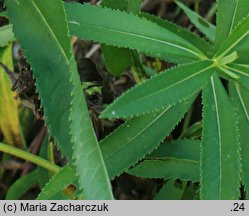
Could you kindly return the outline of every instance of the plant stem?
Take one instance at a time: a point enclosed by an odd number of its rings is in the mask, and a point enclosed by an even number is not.
[[[31,162],[48,170],[54,173],[56,173],[61,169],[58,166],[42,158],[32,154],[19,149],[8,145],[6,144],[0,143],[0,151],[4,152],[6,153],[20,158]]]
[[[182,130],[180,135],[179,138],[180,139],[183,137],[190,123],[192,115],[193,110],[193,106],[192,106],[186,116],[184,121]]]

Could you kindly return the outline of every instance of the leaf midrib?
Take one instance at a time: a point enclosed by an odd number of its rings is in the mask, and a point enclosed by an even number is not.
[[[160,94],[162,92],[166,91],[171,88],[180,84],[181,83],[186,81],[194,77],[199,75],[199,74],[204,72],[205,71],[209,70],[210,68],[214,67],[214,64],[211,65],[205,68],[200,70],[196,73],[195,73],[190,76],[186,77],[186,78],[179,81],[165,88],[162,88],[161,90],[154,92],[151,93],[146,95],[147,96],[141,97],[134,102],[135,103],[139,102],[137,101],[145,100],[154,96],[155,95]]]
[[[230,35],[232,31],[234,26],[235,17],[237,12],[239,0],[237,0],[233,15],[231,24],[229,29],[229,33]]]
[[[230,70],[234,71],[245,76],[249,77],[249,74],[243,71],[233,67],[228,66],[224,67]]]
[[[201,53],[203,56],[200,55],[200,52],[199,54],[190,49],[183,47],[180,46],[173,43],[167,42],[160,39],[158,39],[151,37],[146,36],[139,34],[135,34],[130,32],[117,30],[115,29],[111,29],[107,27],[102,26],[94,24],[95,25],[91,24],[92,25],[84,23],[81,21],[82,22],[76,21],[69,21],[69,23],[75,25],[79,25],[81,24],[87,26],[94,26],[95,28],[104,29],[108,31],[110,31],[126,35],[135,36],[133,37],[141,38],[164,44],[166,44],[170,46],[175,47],[179,49],[184,50],[194,55],[200,59],[203,60],[208,58],[202,53]],[[186,43],[188,43],[187,40]]]
[[[200,161],[199,160],[195,160],[186,158],[180,158],[168,156],[164,156],[166,157],[159,157],[161,158],[157,157],[153,157],[149,158],[151,157],[145,158],[147,159],[143,161],[151,161],[153,162],[156,161],[154,162],[159,161],[164,162],[168,160],[181,161],[186,161],[190,163],[200,164]]]
[[[239,86],[238,84],[235,84],[236,90],[238,94],[239,98],[241,104],[245,114],[248,122],[249,122],[249,114],[246,108],[246,106],[244,102],[244,100],[242,96],[240,91]]]
[[[185,158],[181,158],[166,156],[167,157],[155,158],[147,158],[143,161],[146,162],[146,161],[149,162],[161,162],[174,161],[178,162],[185,161],[189,163],[195,164],[199,164],[200,162],[198,160],[194,160]]]
[[[158,119],[162,117],[172,106],[170,106],[167,108],[158,116],[149,124],[145,127],[138,133],[127,142],[126,142],[122,145],[118,147],[120,148],[116,148],[114,152],[113,150],[111,154],[109,154],[106,158],[105,156],[105,161],[109,159],[112,155],[119,151],[123,148],[128,145],[135,139],[140,135],[146,130],[150,127],[155,123],[156,123]]]
[[[222,168],[221,155],[222,157],[221,152],[221,141],[222,143],[221,134],[220,124],[219,111],[217,99],[217,95],[214,82],[214,78],[212,75],[211,79],[211,83],[213,91],[214,100],[215,104],[216,115],[217,121],[218,131],[219,147],[219,171],[220,173],[219,178],[220,176],[219,181],[219,185],[220,183],[219,188],[219,199],[221,198],[220,195],[221,197],[221,193],[222,177],[222,171],[221,173]]]
[[[242,36],[237,39],[236,39],[235,43],[234,43],[230,46],[224,51],[219,55],[219,58],[222,58],[223,57],[231,50],[238,44],[242,41],[240,40],[242,40],[248,35],[249,31],[249,30],[245,32]],[[216,55],[215,56],[216,58]]]
[[[39,8],[34,1],[35,0],[30,1],[34,4],[33,5],[40,16],[40,17],[44,22],[46,26],[47,26],[49,31],[50,31],[51,35],[55,42],[58,46],[61,51],[61,54],[62,52],[64,59],[65,57],[65,61],[68,67],[70,67],[69,64],[70,66],[69,59],[68,60],[67,56],[64,50],[58,40],[53,30],[45,18],[42,14]]]

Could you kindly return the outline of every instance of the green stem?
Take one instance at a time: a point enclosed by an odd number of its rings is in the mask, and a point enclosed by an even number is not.
[[[193,106],[192,106],[186,116],[184,121],[182,130],[180,135],[179,138],[180,139],[183,137],[186,131],[189,126],[191,119],[193,110]]]
[[[212,21],[211,20],[217,9],[217,5],[218,4],[214,3],[208,13],[205,17],[205,19],[207,19],[208,21]]]
[[[194,9],[196,13],[199,13],[199,5],[200,1],[199,0],[195,0]]]
[[[131,68],[131,71],[133,75],[136,82],[137,83],[139,83],[143,81],[147,78],[143,68],[143,65],[140,57],[138,53],[134,51],[131,51],[132,58],[133,62],[133,64]]]
[[[54,173],[56,173],[61,169],[58,166],[44,159],[32,154],[19,149],[6,144],[0,143],[0,151],[20,158],[31,162],[48,170]]]

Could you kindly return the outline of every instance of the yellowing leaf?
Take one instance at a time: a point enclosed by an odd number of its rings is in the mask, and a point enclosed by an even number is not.
[[[0,67],[0,128],[4,136],[5,140],[5,142],[11,145],[18,147],[22,147],[24,143],[22,137],[21,131],[20,130],[20,126],[18,114],[18,101],[14,98],[14,94],[11,90],[11,86],[12,86],[11,82],[5,71]],[[8,47],[0,50],[0,61],[2,62],[10,68],[14,67],[13,66],[11,55],[11,46]]]

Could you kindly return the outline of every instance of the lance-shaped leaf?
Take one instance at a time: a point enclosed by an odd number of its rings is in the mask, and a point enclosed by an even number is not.
[[[23,176],[17,180],[12,184],[8,190],[8,191],[5,198],[7,200],[16,200],[21,199],[24,194],[35,184],[39,181],[38,180],[37,170],[35,170],[24,176]]]
[[[233,107],[223,86],[216,74],[214,74],[203,91],[203,102],[204,106],[203,111],[203,131],[201,151],[201,187],[200,191],[201,199],[216,199],[220,200],[229,199],[238,199],[239,197],[240,170],[238,133],[236,125],[236,120]]]
[[[129,49],[123,48],[114,47],[112,46],[102,45],[102,50],[107,68],[112,75],[117,76],[130,66],[133,64],[133,59],[132,52],[136,52]],[[133,12],[131,13],[135,14],[139,13],[140,8],[141,0],[118,0],[120,1],[112,0],[103,0],[101,3],[102,6],[109,7],[114,9],[118,9],[122,11]]]
[[[13,29],[29,62],[31,63],[36,81],[36,86],[40,96],[42,105],[44,108],[45,118],[51,134],[54,138],[62,153],[70,159],[72,154],[71,138],[69,134],[70,128],[68,116],[69,117],[70,104],[72,100],[71,92],[72,90],[72,86],[69,82],[70,78],[68,59],[70,58],[70,41],[63,39],[67,36],[61,33],[66,31],[66,27],[61,26],[61,17],[63,17],[63,12],[61,9],[56,12],[58,14],[57,19],[52,20],[50,16],[48,16],[48,10],[43,12],[44,8],[40,8],[35,4],[40,1],[24,0],[20,5],[18,1],[7,1],[7,8],[9,13],[10,21],[14,24]],[[32,23],[30,21],[30,14],[34,14]],[[63,89],[63,97],[59,96],[62,94],[61,89]],[[24,10],[28,13],[23,14]],[[43,44],[39,42],[43,40]],[[28,10],[25,9],[27,6]]]
[[[194,143],[190,141],[186,141],[182,140],[182,141],[173,142],[163,145],[168,147],[165,147],[160,146],[159,149],[162,149],[162,153],[159,153],[160,150],[156,151],[150,155],[142,162],[133,168],[128,171],[128,173],[138,176],[148,178],[154,178],[175,179],[179,179],[188,181],[189,180],[194,182],[199,180],[200,173],[199,166],[199,152],[196,150],[201,148],[198,142]],[[181,148],[181,152],[179,155],[178,153]],[[193,151],[191,150],[196,149]]]
[[[187,182],[182,182],[180,183],[174,180],[170,180],[166,182],[155,197],[154,196],[154,200],[179,200],[181,199],[185,189],[187,185]]]
[[[93,6],[86,4],[83,5],[74,3],[65,4],[66,12],[68,17],[69,27],[71,34],[84,39],[96,41],[109,45],[124,47],[132,49],[136,49],[141,52],[149,55],[163,58],[167,58],[172,61],[178,62],[185,61],[190,61],[200,59],[206,59],[206,56],[197,48],[186,40],[154,23],[131,14],[110,9]]]
[[[8,45],[8,43],[13,41],[14,39],[14,35],[12,31],[12,25],[5,25],[7,26],[0,27],[0,47],[4,47],[4,46]]]
[[[139,177],[148,178],[153,178],[174,179],[172,180],[180,179],[185,181],[189,181],[198,182],[200,174],[199,167],[200,166],[199,161],[192,160],[186,159],[182,159],[171,157],[162,157],[164,158],[151,159],[147,159],[142,162],[130,170],[129,169],[128,173]]]
[[[151,153],[148,157],[153,158],[169,156],[171,156],[179,158],[188,158],[192,160],[200,160],[200,142],[199,140],[181,139],[183,140],[179,140],[161,144],[158,149],[157,149]]]
[[[241,64],[248,64],[248,60],[247,56],[249,48],[249,14],[247,17],[243,19],[240,23],[220,47],[215,55],[215,58],[219,58],[220,59],[234,52],[236,52],[238,56],[238,59],[234,62]]]
[[[38,195],[37,199],[40,200],[65,200],[70,199],[70,197],[63,193],[63,189],[70,185],[71,184],[76,184],[77,180],[77,175],[76,177],[75,170],[70,165],[66,165],[68,166],[63,167],[59,172],[55,174],[47,184],[42,190],[40,194]]]
[[[10,20],[13,24],[13,29],[28,60],[31,64],[36,81],[36,85],[44,111],[46,124],[48,125],[51,134],[61,150],[69,159],[72,159],[72,148],[74,148],[73,159],[79,179],[80,189],[83,189],[87,199],[112,199],[112,194],[109,179],[107,173],[92,126],[83,94],[79,77],[76,68],[76,64],[73,56],[68,33],[64,11],[63,4],[60,0],[48,1],[50,0],[26,0],[22,1],[12,0],[7,0],[7,7]]]
[[[180,2],[178,1],[176,1],[177,5],[184,11],[192,23],[206,36],[209,40],[213,42],[215,39],[215,35],[216,27],[198,14],[190,9]]]
[[[4,136],[6,143],[20,148],[24,147],[24,142],[21,131],[18,113],[18,102],[15,98],[14,99],[15,95],[11,90],[12,84],[7,74],[1,66],[0,67],[0,128]],[[10,68],[13,68],[12,57],[12,51],[11,46],[6,47],[8,48],[1,48],[0,51],[0,62],[1,62]]]
[[[233,82],[231,82],[229,86],[230,93],[232,100],[233,103],[236,110],[236,116],[238,120],[239,135],[241,150],[242,175],[243,185],[244,183],[247,199],[249,196],[249,174],[248,170],[249,160],[249,153],[248,155],[249,149],[248,141],[249,121],[249,90],[241,85],[237,83]]]
[[[247,0],[230,0],[228,4],[228,0],[219,0],[218,3],[217,23],[216,34],[216,47],[219,48],[219,47],[233,30],[244,17],[248,15],[249,11],[248,7],[249,1]]]
[[[100,142],[100,146],[105,161],[109,176],[111,179],[120,174],[146,155],[159,145],[160,141],[164,139],[177,124],[189,108],[194,98],[193,98],[185,102],[180,103],[165,110],[164,111],[133,118],[134,119],[129,120]],[[57,174],[58,177],[53,177],[47,185],[42,191],[38,198],[41,199],[61,199],[66,197],[62,193],[62,188],[76,181],[75,171],[70,167],[65,167],[66,171],[60,171],[61,174]],[[193,143],[187,145],[189,150],[195,152],[195,148],[199,146],[193,140]],[[61,181],[63,178],[63,185],[62,185],[56,181]],[[175,145],[171,147],[170,149],[174,150]]]
[[[226,68],[230,71],[234,73],[239,76],[238,82],[239,82],[248,88],[249,88],[249,65],[229,64],[231,65],[227,65]]]
[[[162,140],[167,136],[178,123],[187,111],[191,105],[194,98],[191,99],[167,108],[162,111],[148,114],[143,116],[135,117],[129,120],[124,124],[117,129],[111,134],[101,141],[100,145],[101,149],[109,175],[111,179],[126,170],[144,157],[159,145]]]
[[[112,118],[127,117],[131,116],[138,115],[167,107],[180,101],[194,94],[200,90],[207,82],[211,75],[213,71],[213,63],[210,61],[203,61],[190,64],[184,65],[179,66],[154,76],[151,79],[144,82],[131,89],[126,92],[104,110],[101,117],[106,118]]]
[[[182,37],[190,43],[197,47],[199,49],[209,57],[213,57],[214,52],[214,48],[213,45],[208,42],[203,38],[200,37],[196,34],[192,32],[187,29],[180,27],[182,26],[177,26],[176,24],[171,22],[167,20],[162,19],[159,17],[146,13],[140,13],[139,16],[147,19],[170,31],[179,36],[180,37]]]

